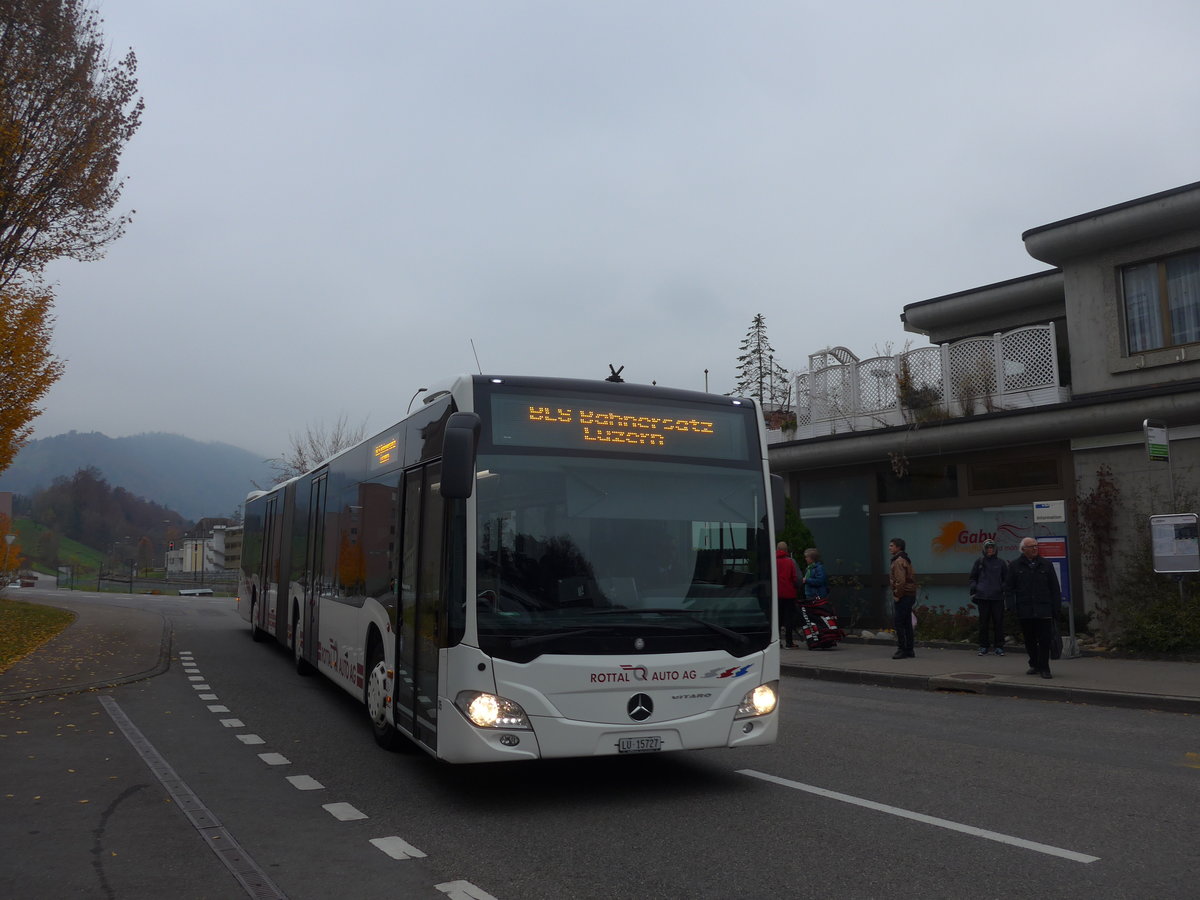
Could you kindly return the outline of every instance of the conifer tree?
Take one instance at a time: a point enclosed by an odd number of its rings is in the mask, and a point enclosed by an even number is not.
[[[780,407],[786,404],[790,395],[789,371],[775,361],[775,352],[768,339],[764,315],[760,313],[754,316],[750,329],[739,347],[740,353],[737,359],[737,382],[733,393],[754,398],[763,404]]]

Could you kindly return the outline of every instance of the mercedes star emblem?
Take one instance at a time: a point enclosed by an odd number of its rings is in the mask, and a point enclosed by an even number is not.
[[[651,698],[646,694],[640,693],[634,695],[629,701],[627,705],[627,710],[630,718],[636,721],[643,721],[647,719],[652,715],[653,709],[653,703]]]

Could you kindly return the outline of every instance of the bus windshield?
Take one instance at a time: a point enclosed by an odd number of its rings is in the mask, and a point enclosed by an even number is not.
[[[496,454],[479,457],[477,484],[478,543],[476,616],[481,649],[496,657],[523,663],[544,654],[615,654],[725,650],[736,658],[764,648],[770,641],[772,559],[761,468],[578,456]]]

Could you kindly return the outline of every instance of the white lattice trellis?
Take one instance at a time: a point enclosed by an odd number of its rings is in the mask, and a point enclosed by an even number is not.
[[[950,344],[919,348],[891,357],[876,357],[861,361],[845,347],[827,348],[809,356],[809,372],[796,374],[794,382],[798,438],[829,434],[848,428],[852,430],[903,424],[908,414],[899,407],[898,383],[905,376],[921,407],[939,407],[949,416],[972,414],[981,399],[989,411],[1058,402],[1070,396],[1068,390],[1059,386],[1054,324],[1049,322],[987,337],[972,337]]]
[[[896,383],[896,363],[894,357],[877,357],[861,361],[857,366],[859,411],[868,414],[893,409],[897,406]]]
[[[906,366],[911,386],[915,389],[927,389],[936,395],[936,401],[942,401],[945,396],[942,376],[941,355],[941,347],[924,347],[900,354],[901,366]]]
[[[1009,392],[1033,389],[1055,384],[1057,380],[1057,362],[1055,353],[1053,328],[1039,327],[1029,327],[1002,335],[1001,344],[1004,372],[1004,391]]]
[[[950,390],[953,399],[976,398],[995,393],[996,385],[995,339],[991,337],[968,338],[948,346]]]

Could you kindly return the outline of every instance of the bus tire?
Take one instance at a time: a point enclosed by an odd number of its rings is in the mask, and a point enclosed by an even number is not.
[[[291,647],[295,668],[298,674],[306,677],[314,673],[312,665],[302,657],[302,643],[299,639],[299,604],[293,603],[293,610],[291,636]]]
[[[385,750],[396,751],[400,749],[403,743],[403,737],[386,718],[387,699],[391,697],[391,686],[389,682],[382,644],[373,631],[369,640],[368,660],[364,698],[376,743]]]
[[[257,604],[252,601],[250,612],[251,635],[253,642],[263,642],[267,636],[265,631],[259,628],[256,623]]]

